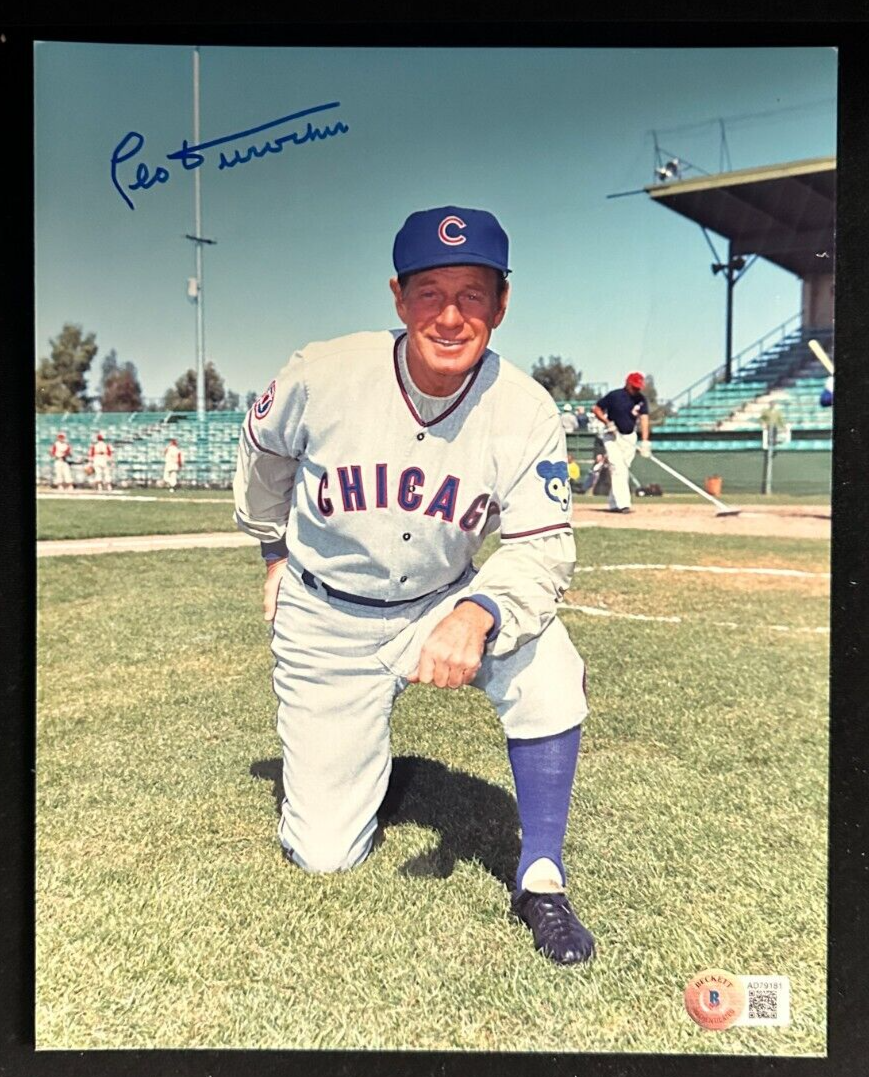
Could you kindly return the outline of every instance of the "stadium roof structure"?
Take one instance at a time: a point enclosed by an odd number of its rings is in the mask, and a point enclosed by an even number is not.
[[[834,268],[834,238],[836,157],[825,157],[672,181],[643,188],[653,200],[729,240],[731,257],[757,255],[805,279],[820,273],[832,273]]]

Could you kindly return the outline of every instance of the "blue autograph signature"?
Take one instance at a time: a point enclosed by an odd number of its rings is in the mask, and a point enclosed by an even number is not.
[[[249,145],[245,151],[234,149],[230,158],[221,149],[217,169],[222,170],[273,154],[280,153],[287,142],[297,146],[349,132],[349,127],[340,121],[329,127],[317,128],[308,121],[303,131],[294,130],[275,138],[270,138],[261,145]],[[253,128],[192,146],[185,139],[180,149],[166,155],[166,159],[179,161],[187,172],[204,165],[205,157],[202,152],[323,111],[340,107],[340,102],[331,102],[288,115]],[[144,135],[132,130],[116,145],[111,158],[111,176],[113,185],[132,211],[136,208],[118,178],[118,166],[130,160],[140,153],[145,143]],[[128,191],[147,190],[157,184],[165,184],[171,177],[169,170],[161,165],[152,172],[143,160],[136,165],[135,181],[126,185]]]

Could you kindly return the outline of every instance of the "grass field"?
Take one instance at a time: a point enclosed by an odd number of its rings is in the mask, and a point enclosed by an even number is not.
[[[175,495],[162,488],[120,494],[111,500],[94,500],[72,497],[64,499],[39,499],[37,506],[37,540],[53,540],[132,535],[166,534],[236,530],[232,515],[232,496],[230,491],[212,490],[179,490]],[[829,498],[809,497],[745,495],[733,505],[829,505]],[[650,499],[650,504],[704,504],[699,496],[688,492]],[[605,504],[605,498],[578,498],[577,504]],[[642,512],[644,503],[639,498],[636,503],[637,511]],[[155,499],[144,501],[132,500],[137,495]]]
[[[37,501],[37,540],[51,540],[128,535],[172,534],[212,531],[236,531],[231,495],[210,491],[211,497],[194,499],[181,495],[164,494],[153,501],[103,500],[50,499]]]
[[[566,601],[583,609],[559,613],[589,667],[589,715],[565,850],[573,902],[598,939],[599,958],[587,968],[557,968],[534,952],[527,931],[508,916],[506,883],[518,853],[517,816],[502,733],[489,703],[479,692],[411,688],[399,699],[392,722],[397,794],[381,849],[358,870],[314,878],[282,862],[275,837],[278,760],[268,634],[258,611],[261,568],[256,550],[181,551],[56,558],[39,561],[37,825],[37,1044],[66,1049],[211,1047],[817,1055],[825,1053],[827,661],[828,580],[819,577],[604,570],[607,565],[638,563],[828,570],[826,542],[586,529],[578,534],[579,568]],[[739,974],[785,974],[791,979],[792,1023],[786,1028],[702,1032],[683,1012],[682,991],[693,974],[711,965]],[[172,520],[196,522],[191,508]],[[99,503],[69,505],[70,514]]]

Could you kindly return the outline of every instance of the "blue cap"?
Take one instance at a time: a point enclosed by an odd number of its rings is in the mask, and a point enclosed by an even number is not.
[[[511,272],[508,268],[508,237],[495,217],[487,211],[448,206],[415,212],[409,216],[395,238],[393,249],[393,262],[398,275],[413,273],[425,269],[443,266],[472,264],[490,266],[505,274]]]

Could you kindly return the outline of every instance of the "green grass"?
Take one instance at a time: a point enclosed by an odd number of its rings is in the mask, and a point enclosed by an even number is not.
[[[231,497],[222,498],[223,504],[214,503],[210,500],[198,503],[203,498],[187,500],[187,494],[162,492],[156,501],[111,500],[42,499],[37,501],[37,540],[49,540],[216,531],[236,531],[232,515],[233,507]],[[213,497],[220,497],[219,492],[210,492]]]
[[[353,872],[314,878],[282,862],[275,837],[278,759],[267,630],[259,616],[261,564],[247,549],[40,560],[37,800],[37,1044],[42,1048],[79,1049],[201,1047],[815,1055],[825,1053],[827,638],[769,629],[769,625],[826,625],[827,599],[823,581],[659,572],[578,572],[571,591],[575,601],[620,612],[677,613],[680,625],[560,613],[589,668],[590,707],[565,850],[572,900],[598,939],[599,959],[588,968],[556,968],[534,952],[527,931],[507,915],[507,891],[497,876],[512,864],[517,845],[515,806],[502,732],[489,702],[478,692],[411,688],[398,700],[392,721],[396,771],[410,780],[400,816],[375,856]],[[580,566],[629,563],[765,565],[825,571],[827,543],[588,530],[577,533]],[[791,977],[792,1023],[788,1028],[703,1032],[684,1013],[681,993],[692,974],[712,965],[737,973],[779,973]]]
[[[830,539],[808,540],[787,538],[760,538],[737,536],[713,536],[701,534],[632,529],[583,528],[575,532],[577,549],[577,567],[625,564],[679,564],[791,568],[803,571],[829,571]],[[485,557],[497,547],[490,540],[482,552]],[[585,577],[580,572],[577,579]]]

